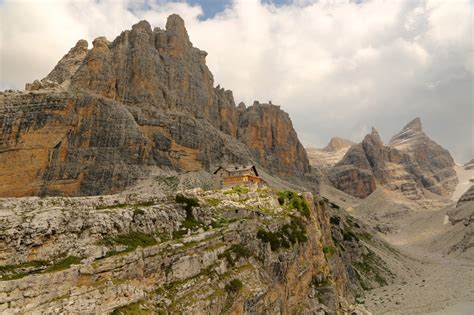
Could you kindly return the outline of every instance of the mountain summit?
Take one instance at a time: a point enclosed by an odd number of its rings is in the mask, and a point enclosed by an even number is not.
[[[398,145],[404,143],[405,141],[413,139],[417,137],[425,135],[422,129],[422,126],[421,119],[418,117],[408,123],[400,132],[393,136],[389,143],[391,145]]]
[[[442,196],[450,196],[454,190],[457,182],[456,172],[454,170],[455,163],[450,153],[432,140],[423,132],[420,117],[411,121],[398,133],[393,137],[388,145],[384,145],[377,130],[373,127],[371,133],[367,135],[361,143],[352,146],[345,155],[329,172],[329,178],[335,187],[357,197],[365,198],[375,190],[378,184],[393,190],[401,191],[408,197],[412,199],[419,199],[423,193],[422,189],[426,189]]]
[[[0,119],[2,126],[0,136],[0,196],[55,195],[92,195],[117,192],[160,169],[181,172],[205,170],[210,171],[217,165],[229,163],[256,163],[272,175],[288,178],[306,175],[310,169],[306,153],[298,138],[288,115],[275,105],[255,103],[251,106],[236,106],[231,91],[214,86],[214,79],[206,64],[207,53],[195,47],[191,43],[182,18],[173,14],[167,20],[166,29],[152,28],[146,20],[137,23],[110,42],[104,37],[95,38],[90,49],[86,40],[81,40],[65,55],[45,78],[26,85],[26,92],[3,92],[0,101]]]

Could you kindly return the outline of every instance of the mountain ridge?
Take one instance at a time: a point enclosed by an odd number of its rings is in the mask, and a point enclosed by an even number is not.
[[[94,195],[121,191],[138,180],[147,177],[157,168],[183,172],[205,170],[209,171],[223,163],[256,163],[273,175],[285,178],[309,178],[308,186],[317,189],[317,181],[310,174],[310,168],[306,153],[299,140],[288,115],[275,105],[255,103],[251,106],[236,105],[231,91],[214,86],[214,79],[205,62],[206,52],[194,47],[190,41],[182,18],[172,14],[167,20],[166,29],[152,28],[148,22],[141,21],[122,33],[110,43],[105,37],[97,37],[89,50],[86,40],[81,40],[65,55],[45,78],[26,85],[26,92],[2,92],[0,100],[0,119],[3,123],[0,138],[0,196],[57,195]]]
[[[362,142],[351,146],[341,160],[329,170],[328,177],[331,183],[337,188],[359,198],[364,198],[371,194],[379,184],[391,190],[397,190],[403,192],[405,196],[415,200],[422,198],[423,188],[446,197],[451,195],[457,183],[457,176],[454,170],[455,163],[450,153],[428,137],[423,131],[421,119],[417,117],[404,126],[401,131],[394,136],[387,145],[384,144],[377,130],[373,127],[370,134],[366,135]]]

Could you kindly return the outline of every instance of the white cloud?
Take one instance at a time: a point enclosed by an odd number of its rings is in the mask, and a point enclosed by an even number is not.
[[[295,0],[290,4],[282,6],[263,4],[258,0],[235,0],[231,6],[211,19],[199,21],[203,9],[182,2],[106,0],[22,1],[5,0],[0,9],[3,24],[1,31],[1,68],[0,88],[12,87],[21,88],[25,83],[45,76],[59,59],[80,38],[92,39],[103,34],[110,40],[139,20],[146,19],[154,26],[164,27],[168,14],[178,13],[185,19],[192,43],[209,53],[207,60],[217,84],[233,90],[237,102],[243,100],[249,105],[256,99],[263,101],[272,100],[289,112],[300,137],[306,145],[323,146],[333,134],[359,141],[372,124],[377,127],[386,140],[414,116],[421,116],[427,131],[440,143],[451,150],[461,162],[473,156],[473,147],[466,144],[472,139],[473,33],[473,7],[468,0],[444,1],[421,0],[405,1],[367,1],[359,5],[353,1],[311,0]]]

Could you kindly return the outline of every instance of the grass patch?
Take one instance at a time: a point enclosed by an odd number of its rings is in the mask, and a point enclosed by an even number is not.
[[[323,253],[331,255],[335,253],[336,252],[336,248],[335,247],[330,245],[325,245],[327,246],[323,246]]]
[[[222,201],[220,199],[212,198],[211,199],[207,199],[206,201],[208,206],[218,206]]]
[[[271,250],[275,251],[281,248],[290,248],[292,244],[301,243],[306,242],[308,239],[306,234],[306,230],[303,223],[300,219],[293,217],[290,224],[286,224],[279,229],[279,230],[275,232],[267,231],[260,229],[257,233],[257,238],[266,243],[270,243]]]
[[[193,197],[187,197],[182,194],[177,194],[175,198],[175,202],[179,204],[183,204],[186,211],[190,211],[193,207],[197,207],[199,206],[199,202],[197,198]]]
[[[196,219],[193,214],[192,209],[199,206],[199,200],[194,197],[187,197],[181,194],[177,194],[175,198],[175,203],[182,204],[186,212],[186,216],[185,220],[181,224],[180,230],[173,231],[173,239],[177,239],[181,238],[186,235],[188,230],[195,230],[201,227],[205,227],[203,223],[197,220]]]
[[[108,251],[104,258],[127,252],[133,251],[139,246],[143,248],[146,247],[156,245],[157,243],[156,239],[151,235],[136,231],[129,232],[130,233],[113,237],[106,238],[98,242],[98,244],[103,245],[109,246],[122,245],[126,246],[126,249],[120,251],[112,250]]]
[[[235,294],[239,292],[243,287],[243,284],[241,280],[237,278],[233,279],[228,283],[225,286],[225,290],[230,294]]]
[[[211,227],[217,229],[217,228],[221,228],[230,224],[239,220],[236,218],[219,218],[218,220],[214,221],[211,222]]]
[[[0,266],[0,281],[5,281],[19,279],[31,275],[35,274],[55,272],[67,269],[74,264],[80,264],[81,259],[80,257],[72,256],[65,257],[62,255],[54,257],[53,261],[49,261],[40,260],[27,262],[15,265],[10,265]]]
[[[82,258],[74,256],[69,256],[67,257],[62,259],[58,261],[52,265],[47,268],[46,268],[44,272],[55,272],[63,270],[70,268],[71,265],[76,264],[80,264]]]
[[[37,261],[33,261],[21,263],[22,264],[0,266],[0,280],[4,281],[18,279],[22,278],[28,275],[38,273],[48,265],[48,261],[39,260]]]
[[[237,244],[233,245],[228,249],[222,253],[218,255],[218,258],[226,258],[226,259],[230,266],[234,267],[236,261],[243,257],[246,258],[250,257],[252,254],[250,250],[248,248],[241,244]]]
[[[182,225],[182,229],[183,228],[194,230],[202,226],[204,224],[198,221],[193,217],[188,217],[183,221]]]
[[[114,315],[148,315],[155,314],[150,310],[146,309],[143,304],[145,303],[142,301],[137,301],[139,302],[132,303],[118,308],[114,310],[111,314]]]
[[[365,280],[371,280],[376,282],[379,286],[383,286],[387,285],[386,279],[381,275],[384,271],[389,272],[384,266],[384,262],[373,252],[369,250],[368,254],[363,256],[362,261],[357,262],[353,263],[354,267],[359,271],[360,275],[358,274],[361,286],[365,290],[374,288]],[[362,275],[365,279],[361,278]]]
[[[227,195],[228,194],[245,194],[249,192],[251,190],[247,187],[243,186],[233,186],[232,189],[222,192]]]

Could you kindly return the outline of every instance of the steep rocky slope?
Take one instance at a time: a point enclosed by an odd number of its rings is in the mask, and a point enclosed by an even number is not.
[[[309,161],[311,166],[325,172],[332,167],[343,158],[343,157],[348,150],[354,143],[348,140],[339,137],[335,137],[330,140],[327,146],[321,149],[313,148],[306,148],[307,153]]]
[[[112,42],[100,37],[94,40],[90,50],[86,41],[81,40],[60,61],[46,78],[27,85],[27,92],[1,92],[0,97],[0,196],[55,195],[89,195],[118,192],[139,179],[148,177],[156,168],[182,171],[211,170],[216,164],[257,162],[274,175],[288,178],[303,175],[309,171],[309,162],[287,115],[276,106],[268,104],[256,104],[247,108],[243,105],[236,107],[231,91],[214,86],[213,76],[205,64],[206,53],[192,46],[182,19],[175,14],[168,18],[165,30],[151,28],[148,22],[142,21],[122,33]]]
[[[367,135],[361,143],[353,145],[347,152],[341,161],[336,164],[328,173],[329,179],[335,187],[357,197],[364,198],[369,195],[380,185],[391,190],[401,191],[409,198],[415,200],[422,198],[425,189],[442,196],[449,197],[453,192],[458,182],[454,168],[455,164],[449,152],[430,139],[422,130],[420,118],[416,118],[405,126],[400,133],[394,136],[388,145],[384,145],[377,130],[373,128],[371,134]]]
[[[163,194],[151,198],[133,193],[96,197],[69,198],[63,197],[0,199],[1,220],[0,255],[0,312],[5,313],[105,313],[138,309],[148,313],[173,313],[196,314],[219,313],[247,314],[262,313],[303,314],[348,312],[356,308],[349,303],[360,288],[376,287],[392,281],[389,271],[365,242],[384,245],[369,234],[354,218],[349,217],[335,205],[306,193],[298,194],[285,191],[278,193],[269,189],[249,191],[239,189],[228,191],[194,189],[171,195]],[[168,177],[167,184],[175,181]]]

